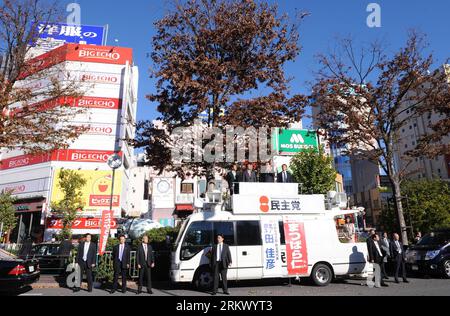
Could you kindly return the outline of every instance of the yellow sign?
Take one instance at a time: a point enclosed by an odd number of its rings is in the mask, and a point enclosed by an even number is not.
[[[105,210],[108,210],[110,206],[112,183],[112,171],[106,171],[80,170],[82,171],[75,171],[86,180],[86,184],[83,189],[84,212],[95,213],[100,213]],[[116,170],[113,200],[113,210],[120,209],[121,202],[122,180],[122,172]],[[59,185],[59,175],[62,169],[58,169],[55,173],[53,181],[51,201],[57,202],[63,199],[63,194]]]

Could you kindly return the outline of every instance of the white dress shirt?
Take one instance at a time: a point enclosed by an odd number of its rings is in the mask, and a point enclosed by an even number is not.
[[[217,261],[218,262],[222,261],[222,255],[223,247],[223,243],[222,243],[218,245]]]
[[[399,253],[400,254],[402,254],[402,251],[399,241],[395,241],[396,246]]]
[[[85,261],[87,261],[87,257],[90,245],[90,242],[85,242],[84,247],[83,257],[83,261],[87,262]]]
[[[146,262],[148,259],[148,248],[147,244],[143,244],[143,246],[145,257]]]
[[[122,263],[123,254],[124,250],[124,245],[122,244],[120,244],[119,251],[119,259]]]
[[[379,243],[375,241],[375,245],[380,256],[383,257],[383,255],[380,248]]]

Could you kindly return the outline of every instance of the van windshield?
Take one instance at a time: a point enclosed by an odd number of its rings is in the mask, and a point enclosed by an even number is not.
[[[425,236],[421,239],[417,245],[422,246],[441,246],[449,243],[450,241],[450,232],[435,232],[437,233],[432,233]]]
[[[181,260],[190,260],[206,248],[212,246],[213,242],[213,223],[204,221],[202,222],[195,222],[190,225],[184,238],[181,248]]]

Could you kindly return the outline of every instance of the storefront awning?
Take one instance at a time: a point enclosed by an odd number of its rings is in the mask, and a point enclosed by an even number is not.
[[[193,212],[194,210],[194,209],[193,205],[187,204],[180,204],[182,205],[177,205],[176,207],[176,211],[179,212]]]

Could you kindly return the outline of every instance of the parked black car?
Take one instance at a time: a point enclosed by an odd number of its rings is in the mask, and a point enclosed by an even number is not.
[[[450,229],[440,230],[424,236],[416,245],[410,247],[406,253],[407,259],[407,268],[410,272],[429,275],[439,275],[450,280]]]
[[[23,260],[18,258],[0,249],[0,292],[6,292],[11,293],[16,292],[25,287],[30,285],[39,280],[40,274],[38,262],[39,261],[31,259]]]
[[[22,259],[31,258],[38,260],[41,272],[43,274],[47,273],[58,274],[63,275],[66,271],[67,265],[70,263],[71,253],[73,246],[70,242],[66,241],[65,242],[45,243],[34,245],[28,253],[22,254],[20,256]]]

